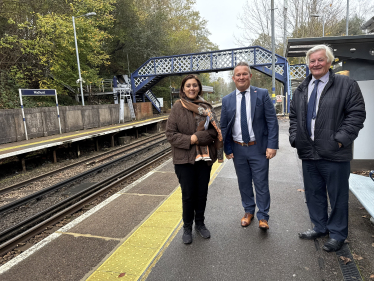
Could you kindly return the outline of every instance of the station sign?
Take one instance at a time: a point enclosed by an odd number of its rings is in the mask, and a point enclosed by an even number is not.
[[[56,94],[56,90],[48,89],[21,89],[21,92],[22,96],[54,96]]]
[[[26,120],[23,103],[22,97],[25,96],[30,96],[34,97],[43,96],[55,96],[56,102],[57,115],[59,126],[59,130],[61,135],[62,134],[60,117],[58,105],[57,91],[54,89],[19,89],[19,93],[21,110],[23,119],[26,140],[28,140],[27,127]],[[33,118],[33,116],[30,117]]]

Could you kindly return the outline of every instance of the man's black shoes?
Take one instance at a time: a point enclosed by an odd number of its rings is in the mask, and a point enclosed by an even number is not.
[[[299,238],[304,239],[312,240],[314,239],[328,235],[328,232],[323,233],[321,232],[317,232],[314,230],[307,230],[307,231],[300,233],[298,233],[299,237]]]
[[[322,248],[326,251],[329,252],[336,251],[340,250],[344,243],[344,241],[340,241],[332,238],[329,238]]]
[[[182,238],[184,244],[191,244],[192,242],[192,227],[188,227],[190,228],[184,228],[184,232]]]
[[[211,238],[210,237],[210,232],[206,227],[205,225],[195,225],[195,229],[197,233],[198,233],[205,239]]]

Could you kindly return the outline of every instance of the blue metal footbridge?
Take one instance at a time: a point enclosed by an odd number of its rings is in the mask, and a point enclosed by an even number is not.
[[[169,56],[151,58],[148,60],[135,71],[131,75],[132,98],[133,102],[149,100],[160,113],[159,103],[152,91],[152,87],[165,77],[177,75],[196,74],[201,73],[225,71],[234,69],[235,65],[240,62],[247,62],[252,68],[272,77],[272,52],[258,45],[249,47],[221,50],[197,53]],[[290,67],[286,58],[276,55],[275,58],[275,79],[284,84],[284,95],[287,101],[290,100],[291,92],[291,79],[301,79],[306,77],[309,71],[306,65],[296,65]],[[289,102],[287,102],[288,105],[285,111],[288,112]]]

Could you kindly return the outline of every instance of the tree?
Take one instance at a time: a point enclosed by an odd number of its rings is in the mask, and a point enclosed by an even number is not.
[[[32,88],[56,87],[59,93],[64,93],[62,83],[75,87],[78,74],[71,16],[80,16],[93,11],[97,13],[96,17],[88,18],[80,17],[76,18],[76,28],[82,77],[86,84],[95,84],[103,78],[110,78],[114,75],[132,72],[152,57],[198,52],[219,48],[208,39],[209,32],[206,27],[206,21],[200,17],[199,12],[193,9],[194,0],[76,0],[69,1],[51,0],[22,0],[0,1],[0,77],[1,81],[0,89],[2,96],[12,97],[17,87]],[[173,77],[160,82],[158,86],[169,90],[170,83],[175,84],[180,83],[180,77]]]
[[[324,18],[325,36],[336,36],[345,35],[346,31],[346,1],[334,0],[288,0],[287,33],[288,38],[322,37],[323,18]],[[270,50],[271,46],[270,1],[252,0],[248,0],[243,8],[243,12],[241,16],[241,27],[243,31],[242,36],[237,41],[239,45],[259,45]],[[349,35],[357,35],[362,33],[360,27],[364,20],[365,16],[374,14],[374,5],[373,1],[367,0],[356,0],[350,2]],[[276,36],[275,41],[277,54],[283,55],[283,48],[284,44],[283,39],[284,29],[283,0],[275,0],[275,30]],[[253,82],[266,88],[271,89],[266,82],[268,78],[265,75],[255,76]],[[291,64],[303,62],[303,58],[288,58]],[[312,17],[313,13],[321,16],[319,17]],[[361,8],[365,6],[365,11]]]
[[[364,33],[362,29],[361,28],[362,24],[365,22],[364,18],[360,18],[358,14],[354,14],[354,15],[350,17],[349,22],[348,34],[351,36],[356,35],[360,35]],[[346,19],[342,19],[335,27],[334,33],[341,36],[345,36],[346,34]]]

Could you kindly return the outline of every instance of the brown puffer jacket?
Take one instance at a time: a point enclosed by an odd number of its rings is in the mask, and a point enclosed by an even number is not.
[[[193,113],[182,106],[181,102],[176,102],[173,106],[166,125],[166,136],[172,148],[173,164],[185,164],[187,163],[194,164],[196,155],[196,145],[191,145],[191,137],[194,133],[197,137],[199,146],[209,145],[209,150],[211,161],[207,161],[208,165],[212,165],[217,159],[217,151],[214,146],[214,142],[217,138],[218,134],[212,125],[209,124],[208,130],[196,132],[196,121]]]

